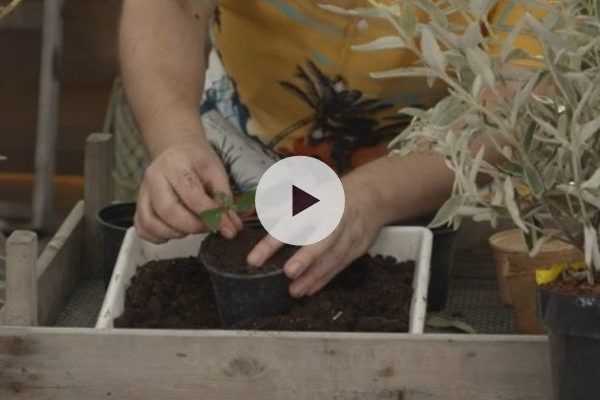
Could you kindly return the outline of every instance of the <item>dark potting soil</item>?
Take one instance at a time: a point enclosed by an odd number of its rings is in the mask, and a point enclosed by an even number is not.
[[[293,246],[284,246],[274,255],[260,268],[249,268],[246,262],[246,257],[256,244],[266,236],[266,231],[260,228],[245,228],[233,239],[226,239],[217,234],[210,234],[202,243],[200,252],[204,258],[203,259],[213,267],[225,272],[240,274],[254,274],[274,271],[282,269],[285,263],[293,254],[297,248]]]
[[[576,279],[567,281],[562,279],[559,279],[549,284],[545,285],[545,287],[551,290],[565,295],[582,296],[600,296],[600,285],[591,285],[586,281],[574,280]],[[599,282],[600,276],[597,276],[595,281]]]
[[[297,331],[362,332],[408,332],[408,327],[414,269],[414,262],[398,263],[393,257],[363,256],[342,272],[324,289],[316,295],[296,301],[288,314],[239,323],[234,329]],[[115,322],[115,328],[197,329],[222,329],[208,273],[195,258],[152,261],[139,268],[126,292],[125,311]]]

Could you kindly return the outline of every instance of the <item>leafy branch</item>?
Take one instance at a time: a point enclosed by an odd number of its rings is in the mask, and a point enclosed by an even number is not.
[[[550,238],[559,237],[577,246],[585,255],[588,282],[593,283],[595,270],[600,272],[600,249],[598,235],[600,220],[600,35],[599,1],[594,0],[566,0],[558,2],[524,1],[522,16],[512,16],[515,22],[508,32],[496,32],[488,17],[491,10],[499,10],[504,2],[497,0],[449,0],[434,4],[428,0],[409,0],[393,3],[369,0],[373,7],[349,10],[330,5],[322,7],[336,13],[382,19],[389,21],[391,35],[352,47],[357,51],[387,51],[397,49],[413,53],[417,60],[415,64],[391,70],[371,72],[373,79],[424,78],[432,85],[437,79],[446,85],[449,95],[428,111],[410,108],[399,111],[412,117],[412,123],[389,145],[393,153],[403,155],[425,149],[442,155],[455,177],[451,198],[439,211],[433,223],[440,225],[451,223],[457,226],[465,216],[495,225],[499,219],[508,219],[523,232],[533,257]],[[539,54],[520,47],[522,36],[542,50]],[[499,162],[487,162],[488,154],[498,154]],[[478,179],[486,174],[489,183],[482,187]],[[477,153],[471,149],[473,143],[484,143]]]
[[[253,211],[255,207],[255,199],[256,191],[252,190],[241,194],[235,198],[233,198],[222,193],[217,193],[217,203],[221,205],[216,208],[206,210],[199,214],[199,218],[213,233],[219,230],[223,216],[229,213],[229,212],[244,213]]]

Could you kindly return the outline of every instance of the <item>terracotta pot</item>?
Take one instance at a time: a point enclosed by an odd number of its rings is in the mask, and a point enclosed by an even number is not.
[[[543,269],[558,264],[570,264],[583,261],[583,256],[577,248],[558,240],[550,241],[544,245],[538,255],[533,258],[529,256],[524,238],[520,230],[516,229],[497,233],[490,238],[489,242],[493,250],[496,266],[496,273],[501,302],[514,308],[514,322],[516,331],[525,334],[536,334],[543,333],[543,328],[536,315],[536,284],[535,273],[537,269]]]

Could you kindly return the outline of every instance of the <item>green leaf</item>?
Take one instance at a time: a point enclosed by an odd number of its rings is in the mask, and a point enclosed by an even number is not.
[[[238,197],[233,208],[235,211],[242,212],[252,211],[255,206],[255,201],[256,191],[252,190],[244,193]]]
[[[216,192],[214,197],[218,205],[224,208],[228,208],[232,206],[233,202],[233,199],[228,195],[222,192]]]
[[[213,232],[217,232],[219,230],[223,212],[226,211],[222,208],[216,208],[212,209],[206,210],[199,214],[199,217],[204,224]]]

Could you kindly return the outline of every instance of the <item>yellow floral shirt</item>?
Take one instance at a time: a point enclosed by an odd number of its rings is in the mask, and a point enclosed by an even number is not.
[[[226,72],[235,90],[236,107],[242,130],[283,154],[306,155],[317,156],[342,172],[385,153],[385,143],[407,122],[395,112],[403,106],[431,106],[444,95],[444,88],[440,85],[429,88],[424,80],[417,78],[377,80],[371,78],[369,73],[411,65],[414,61],[414,55],[398,49],[373,52],[354,52],[351,46],[367,43],[382,36],[393,34],[392,28],[386,20],[337,15],[319,7],[324,1],[305,0],[220,0],[213,31],[216,48]],[[526,10],[520,1],[506,1],[494,10],[490,19],[499,37],[506,34]],[[328,4],[347,8],[370,7],[368,0],[323,0]],[[535,39],[520,36],[517,44],[531,52],[538,51]]]

